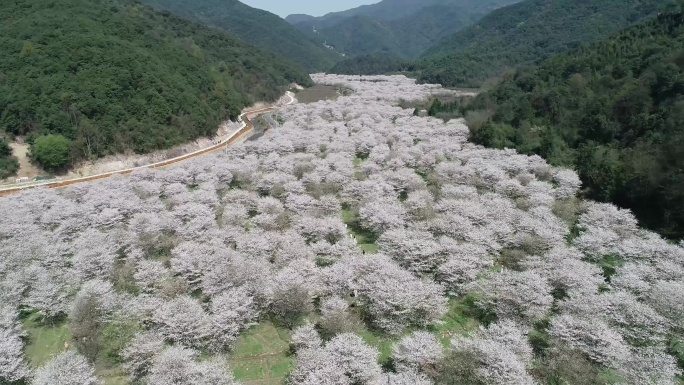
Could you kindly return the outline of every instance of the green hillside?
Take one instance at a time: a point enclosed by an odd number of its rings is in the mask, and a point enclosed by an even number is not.
[[[377,52],[398,53],[402,51],[402,46],[400,41],[394,36],[394,32],[390,26],[367,16],[361,15],[351,17],[332,27],[325,28],[318,30],[319,34],[326,43],[335,47],[336,50],[347,55],[357,55]]]
[[[437,5],[420,9],[413,15],[401,19],[386,21],[381,21],[365,15],[354,16],[344,20],[330,27],[319,29],[319,35],[325,37],[326,41],[340,51],[352,55],[362,55],[380,53],[393,54],[403,58],[416,58],[429,47],[441,39],[478,20],[480,15],[455,6]]]
[[[537,68],[516,71],[492,90],[481,95],[467,108],[473,140],[487,146],[517,148],[520,152],[540,154],[554,164],[576,167],[591,198],[615,203],[633,210],[643,224],[668,236],[682,238],[684,234],[684,16],[680,13],[664,13],[594,45],[551,57]]]
[[[481,86],[487,79],[501,74],[507,69],[540,61],[552,54],[577,47],[582,44],[597,41],[648,16],[654,15],[663,4],[663,0],[526,0],[520,3],[496,10],[472,26],[457,33],[426,51],[417,65],[421,71],[420,79],[425,82],[438,83],[448,86]]]
[[[93,0],[14,0],[0,7],[0,97],[0,131],[10,135],[28,135],[29,142],[45,134],[57,134],[68,138],[70,161],[127,151],[144,152],[168,147],[206,135],[213,134],[220,122],[229,117],[236,117],[244,107],[258,100],[272,100],[278,98],[292,81],[310,85],[311,80],[303,69],[274,55],[264,53],[230,35],[153,10],[133,1]]]
[[[12,154],[12,150],[7,142],[4,138],[0,138],[0,179],[6,178],[16,174],[19,168],[19,163],[17,158]]]
[[[303,21],[316,23],[319,27],[323,25],[331,26],[350,17],[361,16],[366,16],[377,20],[384,21],[395,20],[407,17],[426,7],[454,0],[383,0],[373,4],[364,5],[343,11],[337,12],[332,12],[320,17],[299,14],[286,16],[285,20],[293,24],[297,24]]]
[[[312,38],[299,31],[284,20],[272,13],[250,7],[236,0],[141,0],[146,4],[175,13],[183,17],[191,18],[205,24],[234,34],[240,38],[264,50],[283,56],[313,72],[328,69],[343,57],[333,52]]]
[[[293,15],[286,18],[302,31],[334,47],[338,51],[350,56],[384,53],[407,59],[415,58],[435,43],[472,24],[491,11],[501,6],[511,4],[520,0],[385,0],[378,3],[315,18],[304,15]]]

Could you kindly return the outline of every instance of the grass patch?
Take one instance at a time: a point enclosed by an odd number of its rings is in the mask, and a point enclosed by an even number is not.
[[[70,341],[71,336],[68,327],[64,321],[55,325],[46,325],[41,322],[41,317],[38,313],[33,313],[24,320],[23,327],[28,335],[28,340],[25,349],[25,354],[31,366],[35,368],[39,367],[48,361],[52,357],[64,351],[65,349],[65,341]]]
[[[338,90],[336,87],[324,85],[315,85],[315,86],[301,90],[298,92],[296,97],[299,103],[306,104],[313,103],[322,100],[335,100],[339,97]]]
[[[468,334],[477,328],[479,324],[477,320],[468,315],[469,311],[469,306],[464,300],[450,299],[448,306],[448,312],[437,324],[431,327],[431,331],[435,334],[445,347],[450,345],[451,339],[456,336]]]
[[[378,253],[378,246],[376,242],[377,236],[363,228],[360,224],[357,216],[348,208],[343,208],[341,212],[342,221],[348,226],[348,232],[353,235],[356,239],[357,246],[366,253],[373,254]]]
[[[121,368],[117,367],[118,368],[106,369],[100,369],[96,368],[96,376],[101,379],[105,385],[128,385],[130,384],[128,376],[125,374]]]
[[[365,243],[361,244],[358,244],[358,247],[366,253],[370,254],[374,254],[378,252],[379,248],[377,244],[373,243]]]
[[[599,266],[603,269],[603,275],[606,280],[606,282],[610,283],[612,277],[616,272],[618,268],[624,265],[624,261],[615,255],[607,255],[602,258],[599,262]]]
[[[236,379],[247,385],[266,384],[270,385],[283,384],[293,365],[293,358],[289,356],[290,340],[290,332],[283,328],[279,328],[270,322],[263,322],[244,333],[239,338],[230,358],[230,363]]]
[[[69,349],[76,349],[71,343],[71,334],[66,322],[61,322],[54,325],[44,324],[41,321],[41,316],[34,312],[23,321],[23,327],[29,337],[24,350],[27,360],[32,368],[37,368],[43,365],[53,357],[67,350],[65,346],[65,341],[69,342]],[[105,385],[130,385],[128,378],[119,366],[103,367],[105,366],[96,366],[96,374],[98,378],[102,379]]]
[[[354,175],[354,179],[359,180],[357,181],[362,181],[367,179],[367,175],[361,170],[361,167],[365,159],[367,159],[368,155],[361,154],[357,154],[354,158],[352,162],[355,170]]]
[[[389,364],[392,353],[392,345],[401,338],[376,333],[364,327],[356,332],[366,343],[378,349],[380,353],[378,361],[381,365]]]

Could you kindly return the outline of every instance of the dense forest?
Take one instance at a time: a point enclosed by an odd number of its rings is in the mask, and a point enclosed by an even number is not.
[[[298,24],[304,22],[320,25],[334,25],[348,18],[363,15],[380,21],[395,20],[405,18],[417,13],[423,8],[443,4],[455,3],[463,0],[382,0],[376,3],[365,5],[338,12],[332,12],[319,17],[300,14],[290,15],[284,19],[292,24]]]
[[[519,152],[542,155],[552,164],[576,167],[591,198],[631,208],[645,225],[671,237],[684,237],[684,104],[684,16],[680,13],[666,13],[622,32],[597,44],[552,57],[537,68],[520,70],[506,77],[500,85],[476,98],[466,109],[474,141],[488,146],[516,148]],[[445,105],[441,109],[452,109],[452,105]]]
[[[317,36],[328,44],[334,46],[336,50],[351,56],[381,53],[391,54],[408,59],[416,58],[429,47],[441,39],[473,23],[483,15],[468,12],[462,8],[444,5],[438,5],[425,8],[410,16],[401,19],[381,21],[366,15],[359,15],[351,17],[333,25],[316,26]]]
[[[266,11],[250,7],[236,0],[225,1],[221,0],[143,0],[144,3],[160,8],[168,10],[181,16],[190,18],[206,24],[234,34],[243,40],[265,50],[279,55],[299,64],[311,72],[326,70],[343,57],[338,54],[326,48],[320,43],[298,30],[276,15]]]
[[[498,76],[507,69],[534,63],[553,54],[601,39],[658,11],[662,6],[663,0],[588,0],[584,1],[568,0],[527,0],[494,11],[472,26],[456,34],[427,50],[417,64],[420,80],[429,83],[439,83],[446,86],[480,87],[487,79]]]
[[[69,161],[132,150],[140,153],[171,146],[206,135],[212,135],[222,120],[236,117],[244,107],[258,100],[275,100],[293,81],[307,86],[312,83],[306,72],[294,63],[260,51],[230,35],[149,8],[129,0],[17,0],[6,4],[0,9],[0,67],[0,129],[10,136],[25,135],[31,144],[39,136],[54,134],[60,141],[69,140]]]
[[[304,15],[294,15],[286,19],[302,31],[334,47],[338,51],[350,56],[365,55],[383,53],[407,59],[414,59],[435,43],[476,22],[485,15],[498,7],[514,3],[520,0],[384,0],[379,3],[360,7],[315,18]]]
[[[13,175],[18,171],[19,166],[17,158],[13,156],[12,151],[8,144],[7,140],[3,138],[0,138],[0,179],[3,179]]]

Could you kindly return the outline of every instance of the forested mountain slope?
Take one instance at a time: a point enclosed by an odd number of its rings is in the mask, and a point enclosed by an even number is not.
[[[286,18],[304,32],[309,33],[333,46],[339,51],[351,56],[380,53],[390,54],[405,58],[415,58],[438,41],[471,24],[498,7],[514,3],[519,0],[431,0],[424,1],[413,0],[384,0],[379,3],[360,7],[343,12],[333,13],[317,18],[308,17],[304,15],[293,15]]]
[[[471,126],[473,139],[488,146],[517,148],[520,152],[540,154],[554,164],[576,166],[591,197],[632,209],[644,224],[669,236],[684,237],[684,102],[684,16],[680,13],[668,13],[630,28],[595,45],[552,57],[537,68],[517,71],[488,93],[481,94],[470,108],[483,111],[471,112],[471,116],[492,116],[490,121]]]
[[[301,65],[311,72],[326,70],[342,57],[337,53],[325,48],[323,44],[316,41],[311,37],[298,30],[276,15],[266,11],[250,7],[236,0],[143,0],[143,2],[158,8],[165,9],[182,16],[197,20],[205,24],[234,34],[244,40],[264,50],[275,53]]]
[[[418,64],[422,81],[450,86],[480,86],[486,80],[500,74],[509,68],[537,62],[554,53],[577,47],[582,44],[599,40],[658,11],[663,5],[663,0],[527,0],[494,11],[472,26],[453,35],[425,52]]]
[[[376,20],[385,21],[401,19],[411,15],[426,7],[447,3],[454,0],[383,0],[373,4],[365,5],[339,12],[332,12],[320,17],[298,14],[288,16],[284,19],[292,24],[297,24],[301,22],[311,22],[311,25],[330,26],[334,25],[348,18],[359,16],[364,16],[372,18]]]
[[[242,108],[258,100],[277,99],[292,81],[310,85],[308,74],[296,64],[258,50],[230,35],[170,15],[157,12],[134,1],[92,0],[18,0],[3,4],[0,10],[0,111],[0,128],[10,135],[29,135],[30,140],[47,133],[66,136],[71,160],[127,151],[145,152],[168,147],[205,135],[212,135],[222,120],[239,115]]]

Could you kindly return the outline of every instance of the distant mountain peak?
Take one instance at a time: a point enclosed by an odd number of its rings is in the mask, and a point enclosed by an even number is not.
[[[308,30],[304,33],[274,14],[267,11],[251,7],[236,0],[142,0],[142,2],[200,22],[207,25],[229,32],[262,49],[279,55],[299,64],[308,71],[313,72],[326,70],[343,57],[324,47],[322,43],[313,38]],[[314,18],[306,15],[301,19]]]
[[[316,19],[316,17],[306,14],[292,14],[285,17],[285,20],[291,24],[295,24]]]
[[[314,17],[307,15],[290,15],[285,19],[302,31],[321,41],[326,41],[340,51],[352,56],[372,54],[381,52],[407,59],[415,58],[440,40],[475,22],[495,8],[515,3],[520,0],[384,0],[374,4],[365,5],[344,11],[330,13],[320,17]]]

